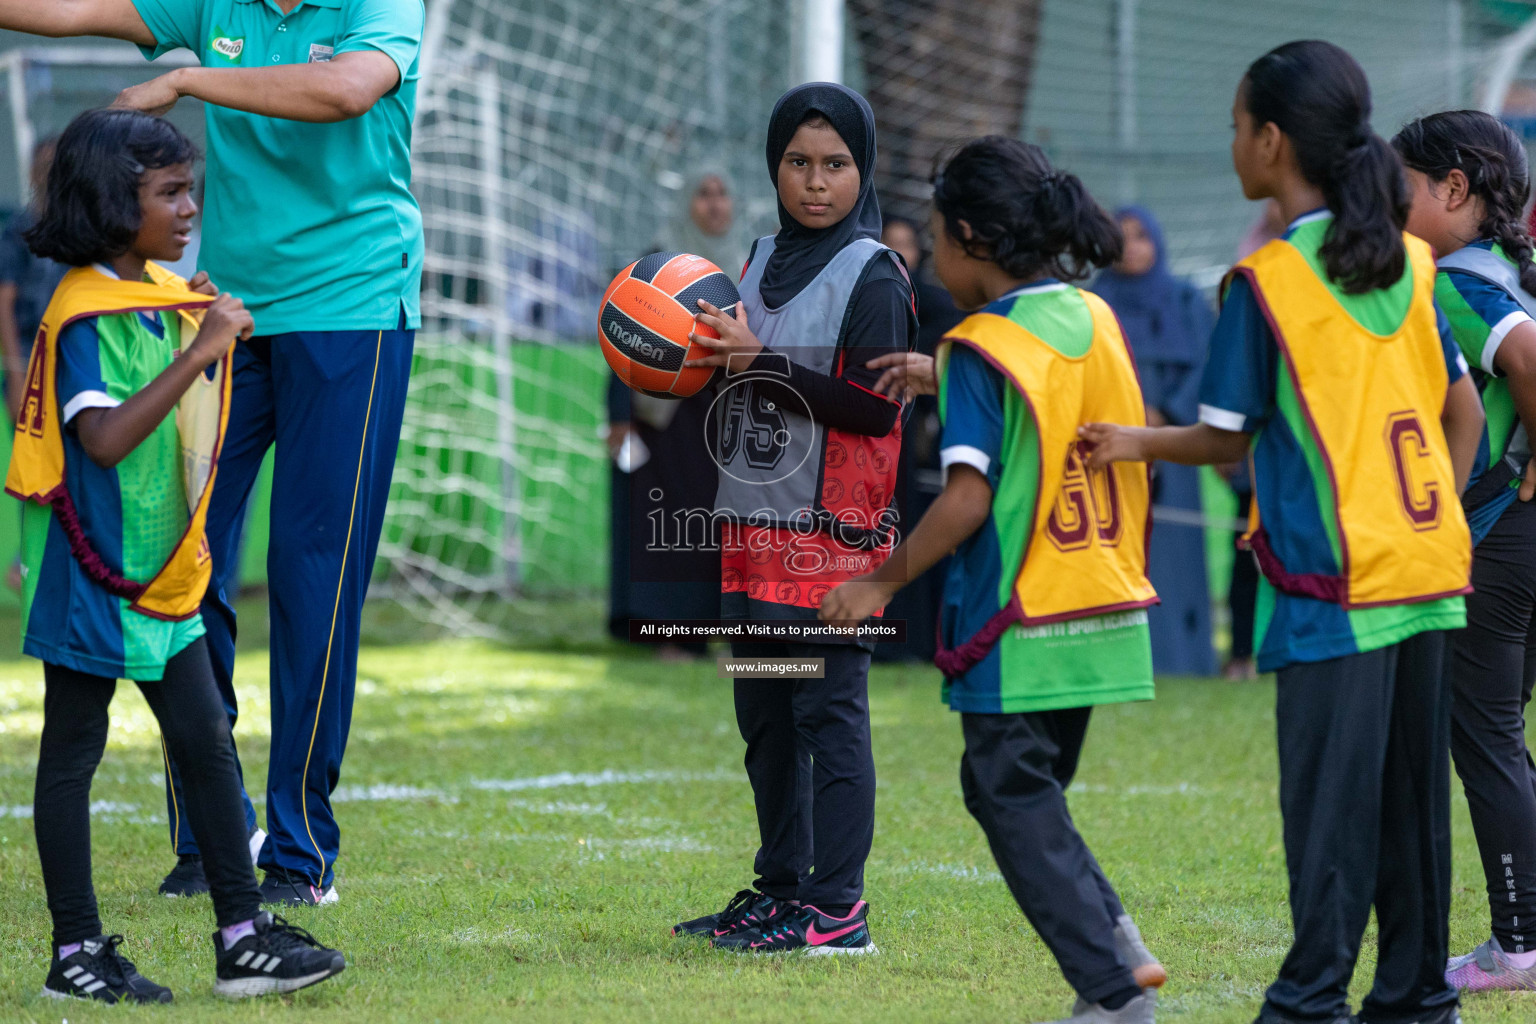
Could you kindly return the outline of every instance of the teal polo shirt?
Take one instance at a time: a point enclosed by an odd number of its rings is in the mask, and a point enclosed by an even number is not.
[[[206,68],[254,68],[323,61],[352,51],[377,50],[389,56],[400,69],[400,83],[362,117],[332,124],[315,124],[260,116],[206,104],[207,175],[200,264],[218,286],[242,299],[253,314],[258,334],[396,329],[403,309],[408,329],[420,327],[419,297],[424,249],[420,209],[410,191],[410,152],[424,14],[423,0],[305,0],[286,16],[272,0],[132,0],[158,44],[142,48],[149,59],[179,48],[190,49]]]

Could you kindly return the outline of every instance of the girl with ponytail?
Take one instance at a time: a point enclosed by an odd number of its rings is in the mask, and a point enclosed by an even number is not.
[[[1451,753],[1465,788],[1487,880],[1492,922],[1491,939],[1447,965],[1448,981],[1463,990],[1536,988],[1536,781],[1525,739],[1524,710],[1531,697],[1528,664],[1536,664],[1536,503],[1530,503],[1536,485],[1526,424],[1536,423],[1536,269],[1522,213],[1531,191],[1523,143],[1500,120],[1477,110],[1436,113],[1407,124],[1392,141],[1406,167],[1412,201],[1408,230],[1432,245],[1439,258],[1435,293],[1482,394],[1488,416],[1483,452],[1463,500],[1475,545],[1467,629],[1454,635],[1452,668]]]
[[[1151,1024],[1163,970],[1071,820],[1064,792],[1074,773],[1094,705],[1151,699],[1154,691],[1146,607],[1157,600],[1145,573],[1150,488],[1146,467],[1130,464],[1087,474],[1075,437],[1080,424],[1112,417],[1144,422],[1144,404],[1132,359],[1114,314],[1101,298],[1070,285],[1120,256],[1121,232],[1075,176],[1054,169],[1038,147],[997,135],[963,145],[936,176],[933,214],[934,270],[959,307],[974,313],[946,334],[934,357],[898,353],[869,363],[885,370],[876,391],[938,393],[945,489],[885,566],[831,591],[820,604],[824,621],[859,623],[952,550],[941,613],[938,665],[946,678],[945,699],[961,715],[965,748],[960,770],[967,807],[979,821],[1015,898],[1080,997],[1068,1020],[1074,1024]]]
[[[1260,1022],[1348,1020],[1348,987],[1373,904],[1381,936],[1374,984],[1358,1019],[1446,1024],[1458,1021],[1456,990],[1447,983],[1449,876],[1449,720],[1445,666],[1446,632],[1465,626],[1472,538],[1459,501],[1482,440],[1483,414],[1475,387],[1436,300],[1436,269],[1429,245],[1407,234],[1408,190],[1400,162],[1370,127],[1371,95],[1364,72],[1349,54],[1329,42],[1301,41],[1283,45],[1256,60],[1238,85],[1233,106],[1233,162],[1247,199],[1276,199],[1289,226],[1285,235],[1245,258],[1229,275],[1201,389],[1200,424],[1153,429],[1097,423],[1082,430],[1092,468],[1126,460],[1206,464],[1250,457],[1255,498],[1245,545],[1263,572],[1256,650],[1259,670],[1276,672],[1281,804],[1295,939],[1260,1013]]]

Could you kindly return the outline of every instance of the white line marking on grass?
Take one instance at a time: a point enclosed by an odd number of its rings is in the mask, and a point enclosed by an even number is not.
[[[138,813],[139,809],[137,805],[112,801],[93,801],[90,806],[90,813],[94,815],[133,815]]]
[[[606,803],[593,804],[589,803],[547,802],[537,803],[530,800],[513,800],[507,801],[510,807],[538,814],[562,814],[609,817]]]
[[[710,853],[715,852],[713,847],[703,844],[690,837],[665,838],[661,837],[647,837],[627,839],[587,838],[585,845],[594,851],[613,848],[623,852],[635,851],[640,852],[667,852]]]
[[[407,834],[416,838],[456,840],[473,839],[484,842],[533,843],[575,848],[577,853],[595,860],[604,860],[610,855],[625,857],[649,853],[716,853],[716,849],[690,836],[621,838],[599,837],[566,833],[478,831],[471,834],[456,830],[417,829],[410,830]]]
[[[971,866],[942,863],[917,862],[912,864],[897,866],[898,872],[928,874],[976,882],[991,883],[1003,881],[1003,877],[998,871]]]
[[[482,944],[505,943],[509,944],[522,940],[536,940],[540,938],[522,929],[509,927],[496,931],[480,927],[471,927],[454,931],[451,938],[457,942],[467,944]]]
[[[93,801],[88,810],[93,818],[136,825],[164,826],[167,822],[163,814],[141,814],[137,805],[111,801]],[[29,805],[0,806],[0,819],[11,819],[26,820],[33,818],[33,807]]]
[[[139,810],[137,805],[113,801],[99,800],[91,803],[89,809],[90,815],[115,816],[136,816]],[[33,805],[22,805],[0,806],[0,818],[29,819],[33,817]],[[155,823],[153,815],[138,820]],[[159,823],[164,823],[162,818]]]
[[[622,784],[644,784],[709,781],[737,781],[740,773],[721,771],[702,773],[655,770],[632,772],[605,770],[600,772],[579,773],[563,772],[540,776],[497,780],[474,780],[471,784],[476,790],[513,791],[538,790],[577,786],[588,787]]]
[[[464,840],[472,838],[482,840],[503,838],[499,836],[476,833],[472,836],[457,830],[442,830],[414,828],[406,834],[416,838],[446,839],[453,840]]]
[[[458,803],[458,798],[441,790],[389,784],[374,784],[363,786],[341,786],[333,793],[331,799],[335,802],[438,800],[445,803]]]
[[[1083,784],[1071,786],[1068,791],[1069,796],[1077,792],[1128,796],[1159,796],[1182,795],[1207,796],[1215,795],[1215,791],[1199,785],[1186,783],[1167,785],[1135,785],[1119,787],[1096,784]]]

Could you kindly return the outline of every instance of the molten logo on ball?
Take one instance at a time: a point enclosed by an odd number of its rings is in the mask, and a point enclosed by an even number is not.
[[[695,320],[700,299],[723,310],[733,308],[740,299],[732,279],[706,259],[682,253],[656,253],[636,261],[617,275],[603,295],[599,310],[600,346],[605,358],[620,380],[638,392],[661,398],[686,398],[698,392],[714,377],[714,367],[684,367],[686,361],[707,358],[713,351],[693,338],[716,338],[716,332]]]
[[[652,363],[664,363],[670,347],[654,343],[637,332],[630,332],[617,322],[611,322],[607,327],[607,334],[614,343],[627,349],[634,356],[642,356]]]

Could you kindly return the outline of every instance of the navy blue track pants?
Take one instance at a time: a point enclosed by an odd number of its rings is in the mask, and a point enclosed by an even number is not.
[[[268,571],[271,630],[270,679],[272,723],[266,811],[268,836],[257,863],[299,874],[322,888],[329,885],[341,846],[331,804],[349,731],[356,676],[360,615],[380,537],[405,404],[414,342],[413,330],[294,333],[255,338],[235,349],[231,418],[209,512],[208,531],[215,573],[202,609],[215,675],[233,726],[237,711],[232,682],[237,627],[232,595],[226,589],[236,567],[247,502],[268,448],[275,444]],[[198,852],[187,822],[178,772],[168,758],[168,802],[173,841],[181,854]],[[256,818],[247,796],[248,822]]]

